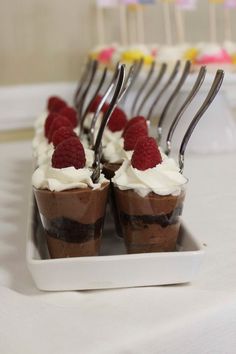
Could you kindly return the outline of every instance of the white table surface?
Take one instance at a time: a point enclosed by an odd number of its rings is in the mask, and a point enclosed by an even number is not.
[[[160,354],[232,354],[236,352],[236,153],[207,156],[202,155],[186,156],[186,164],[185,173],[190,179],[183,217],[187,225],[200,242],[205,244],[206,256],[199,274],[191,284],[171,286],[72,292],[46,293],[37,290],[26,266],[25,251],[27,218],[26,213],[31,174],[31,146],[30,141],[0,144],[0,314],[0,354],[50,354],[54,353],[61,354],[105,354],[109,353]]]

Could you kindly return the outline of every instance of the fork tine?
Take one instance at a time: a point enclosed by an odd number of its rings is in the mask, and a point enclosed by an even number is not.
[[[211,104],[215,98],[222,84],[224,77],[224,71],[222,70],[217,70],[214,80],[207,96],[203,103],[195,115],[190,124],[183,138],[179,151],[179,162],[180,172],[183,173],[184,165],[184,154],[189,140],[195,128],[199,121]]]

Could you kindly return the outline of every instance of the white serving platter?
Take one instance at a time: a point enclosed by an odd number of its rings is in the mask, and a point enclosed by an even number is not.
[[[44,238],[42,225],[34,206],[30,208],[29,223],[26,252],[26,256],[28,267],[38,289],[48,291],[62,291],[119,288],[145,286],[152,286],[183,283],[191,282],[199,270],[204,256],[204,251],[202,247],[191,233],[187,230],[186,226],[182,224],[178,239],[177,252],[132,254],[126,254],[122,239],[116,238],[109,212],[106,219],[101,252],[100,256],[50,259],[48,253],[47,246]]]

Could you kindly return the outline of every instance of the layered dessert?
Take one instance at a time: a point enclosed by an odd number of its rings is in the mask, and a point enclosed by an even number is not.
[[[161,153],[154,139],[149,137],[141,137],[137,142],[132,156],[131,161],[126,160],[115,174],[112,180],[115,187],[115,195],[122,227],[122,231],[128,253],[161,252],[175,251],[180,224],[180,216],[182,212],[187,180],[179,171],[179,169],[174,160]]]
[[[60,125],[54,117],[52,124],[58,128],[52,133],[51,128],[47,130],[45,122],[45,129],[50,142],[53,146],[51,157],[46,159],[38,165],[32,176],[32,181],[34,189],[34,193],[44,229],[51,258],[59,258],[97,255],[100,247],[109,183],[101,173],[98,183],[93,183],[91,177],[92,173],[91,164],[91,154],[86,153],[84,148],[76,134],[72,134],[68,125]],[[63,122],[62,116],[59,121]]]

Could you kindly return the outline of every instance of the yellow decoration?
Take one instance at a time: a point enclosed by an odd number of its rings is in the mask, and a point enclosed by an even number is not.
[[[136,60],[140,60],[142,57],[144,60],[144,64],[149,65],[154,61],[153,57],[150,55],[146,55],[142,52],[138,50],[134,50],[130,51],[126,51],[122,53],[121,57],[121,61],[127,62],[130,63],[134,62]]]
[[[235,66],[236,64],[236,54],[232,54],[231,56],[232,60],[232,62]]]
[[[92,52],[90,53],[89,54],[89,58],[93,60],[99,59],[98,58],[99,52]]]
[[[128,7],[128,9],[132,11],[136,11],[142,8],[143,7],[139,4],[129,4]]]
[[[196,58],[199,52],[197,48],[189,48],[184,54],[184,59],[187,60],[194,61]]]
[[[224,3],[224,0],[209,0],[210,4],[211,3],[217,4]]]

